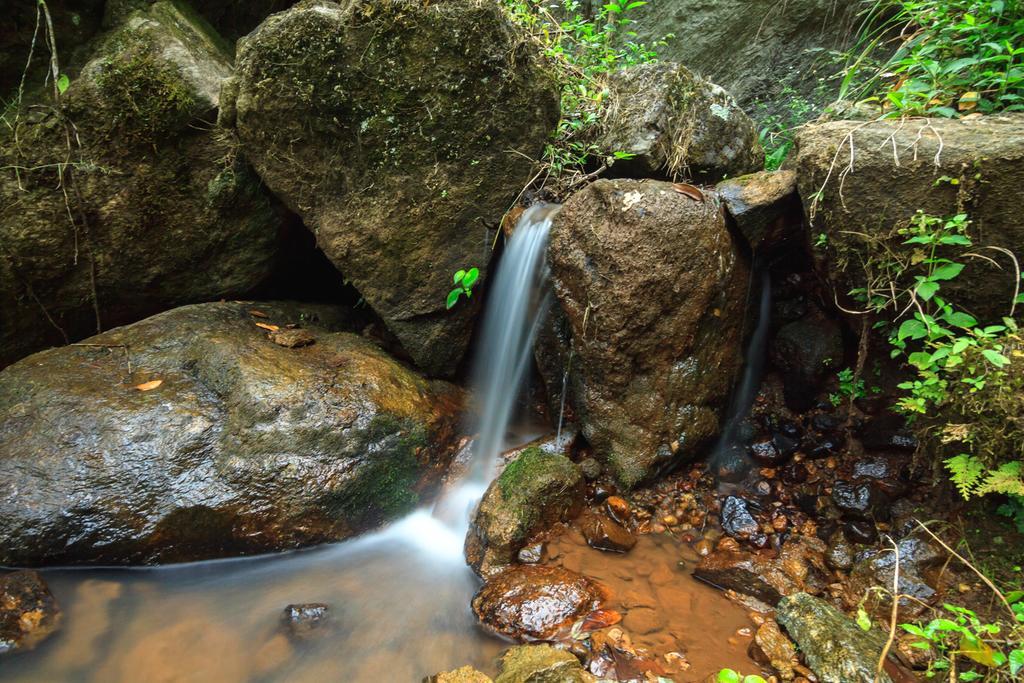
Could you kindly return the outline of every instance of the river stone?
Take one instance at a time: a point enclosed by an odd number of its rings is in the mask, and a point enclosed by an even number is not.
[[[442,474],[455,448],[462,392],[442,382],[428,382],[362,338],[344,331],[344,309],[315,305],[215,303],[182,307],[86,340],[85,344],[40,352],[0,372],[0,564],[136,564],[195,560],[279,550],[343,539],[411,510]],[[317,336],[316,344],[292,350],[272,343],[262,325],[283,327],[298,323]]]
[[[899,594],[908,597],[901,598],[898,609],[901,622],[917,619],[928,610],[928,604],[934,604],[940,597],[942,570],[949,556],[933,543],[917,536],[909,536],[898,541],[899,561]],[[890,546],[868,551],[859,556],[850,571],[850,580],[846,588],[848,603],[855,604],[867,595],[866,607],[882,619],[890,618],[892,603],[888,595],[880,596],[871,591],[872,587],[881,586],[888,590],[892,589],[895,575],[896,555]]]
[[[837,322],[827,317],[815,308],[802,318],[782,326],[776,334],[770,346],[770,357],[773,364],[782,374],[785,400],[790,408],[797,411],[807,410],[814,405],[816,397],[823,388],[826,379],[834,375],[841,366],[845,355],[841,328]]]
[[[777,620],[786,630],[795,643],[809,666],[823,683],[892,683],[889,675],[883,670],[876,679],[876,666],[885,643],[885,637],[876,630],[865,632],[852,620],[824,601],[805,593],[798,593],[780,600],[777,612]]]
[[[444,308],[454,272],[473,266],[485,275],[499,221],[531,175],[533,165],[558,121],[558,90],[530,42],[507,20],[499,4],[459,0],[358,0],[341,4],[328,0],[308,0],[268,19],[239,45],[236,81],[225,88],[224,124],[234,124],[243,149],[269,187],[313,230],[324,253],[345,274],[421,368],[432,374],[451,375],[465,354],[480,298],[465,300],[449,312]]]
[[[55,632],[60,626],[62,619],[62,612],[42,577],[35,571],[23,570],[0,575],[0,655],[11,652],[31,650]]]
[[[158,2],[145,12],[132,13],[120,28],[92,43],[84,67],[68,66],[72,83],[63,96],[61,113],[51,106],[52,91],[46,87],[28,94],[14,128],[0,131],[0,222],[0,367],[36,350],[95,334],[98,327],[127,323],[176,305],[234,296],[254,288],[272,271],[281,216],[252,170],[237,158],[229,138],[212,130],[221,80],[232,72],[230,58],[214,35],[171,2]],[[73,126],[71,151],[63,119]]]
[[[488,676],[468,665],[457,669],[436,674],[426,679],[426,683],[493,683],[493,680]]]
[[[575,409],[584,435],[622,487],[629,488],[695,456],[718,435],[720,414],[742,360],[743,332],[749,270],[729,235],[717,198],[709,191],[701,202],[673,190],[669,182],[601,179],[570,197],[554,222],[549,250],[553,286],[559,305],[554,308],[552,321],[538,342],[539,365],[551,396],[561,396],[565,365],[570,368],[567,397]]]
[[[571,519],[581,510],[583,495],[583,479],[579,468],[564,456],[533,447],[527,449],[507,465],[501,474],[490,484],[473,516],[465,545],[466,562],[482,577],[492,575],[514,561],[517,555],[531,537],[560,521]]]
[[[472,609],[482,624],[496,633],[511,638],[525,640],[549,640],[570,627],[575,621],[601,606],[608,596],[605,588],[583,575],[560,567],[531,565],[519,565],[510,567],[490,577],[472,599]]]
[[[502,657],[501,670],[494,683],[593,683],[596,679],[583,669],[580,662],[573,654],[546,644],[520,646],[509,649]]]
[[[693,573],[694,577],[722,590],[731,590],[754,597],[772,607],[783,597],[802,591],[821,592],[826,585],[827,571],[824,558],[826,545],[815,537],[800,536],[791,539],[784,544],[778,557],[773,557],[765,553],[737,551],[719,548],[702,558]]]
[[[764,157],[754,124],[724,89],[692,73],[682,65],[670,62],[652,62],[629,67],[612,73],[609,85],[610,94],[598,146],[607,153],[624,152],[634,156],[616,162],[615,171],[638,177],[688,178],[712,183],[727,177],[757,171],[763,167]]]
[[[999,263],[1001,270],[980,259],[960,259],[967,266],[956,280],[942,283],[943,298],[982,320],[998,320],[1009,313],[1016,286],[1012,261],[988,247],[1001,247],[1019,252],[1024,239],[1024,223],[1020,219],[1019,193],[1024,181],[1024,112],[986,116],[973,120],[884,121],[870,122],[840,121],[810,124],[798,130],[794,157],[800,193],[809,218],[807,229],[812,240],[823,233],[828,241],[827,261],[822,268],[840,293],[865,284],[865,273],[859,265],[867,255],[863,233],[871,238],[890,238],[895,246],[906,238],[890,233],[905,226],[919,209],[932,216],[947,217],[963,212],[973,221],[968,231],[977,250]],[[959,180],[957,185],[939,181],[944,175]],[[856,157],[851,167],[851,144]]]

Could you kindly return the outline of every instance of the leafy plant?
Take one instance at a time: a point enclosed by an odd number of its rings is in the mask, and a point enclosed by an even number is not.
[[[600,115],[608,94],[607,74],[620,68],[656,60],[655,50],[635,40],[637,34],[630,27],[635,23],[631,16],[634,10],[647,4],[644,0],[608,0],[592,18],[585,15],[578,0],[562,0],[558,20],[539,0],[503,0],[506,11],[513,20],[528,30],[554,66],[562,83],[561,116],[554,139],[545,149],[544,158],[552,175],[580,174],[593,157],[603,152],[591,142],[591,133],[600,121]],[[605,161],[608,166],[617,159],[629,158],[627,153],[615,152]]]
[[[463,295],[468,299],[472,296],[472,290],[479,278],[479,270],[474,267],[467,270],[459,270],[453,276],[453,282],[455,286],[449,293],[447,297],[446,306],[449,310],[455,306]]]
[[[851,97],[877,103],[891,116],[924,115],[955,117],[976,111],[986,113],[1004,110],[1024,110],[1024,14],[1019,0],[877,0],[866,11],[857,54],[849,59],[842,82],[840,97]]]
[[[997,514],[1011,519],[1019,532],[1024,534],[1024,497],[1020,496],[1010,495],[1006,503],[1004,503],[997,508]]]
[[[1008,626],[984,621],[972,610],[948,603],[943,605],[943,613],[926,624],[900,624],[901,629],[920,639],[910,644],[916,648],[930,651],[934,654],[925,674],[929,679],[937,676],[962,681],[1003,681],[1018,680],[1024,669],[1024,591],[1015,591],[1004,596],[1017,622]]]
[[[767,106],[761,102],[756,106],[755,117],[760,121],[759,140],[765,152],[765,169],[769,171],[779,170],[794,145],[794,130],[820,113],[821,108],[813,102],[801,96],[790,86],[785,86],[780,93],[786,99],[787,103],[782,113],[766,113]]]
[[[840,405],[844,398],[849,399],[863,398],[866,394],[864,380],[859,378],[855,378],[853,369],[845,368],[837,373],[837,378],[839,382],[839,391],[829,395],[830,403],[834,406]]]

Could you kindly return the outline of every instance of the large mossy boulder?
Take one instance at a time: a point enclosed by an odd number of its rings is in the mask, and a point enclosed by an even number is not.
[[[0,366],[44,347],[78,339],[108,327],[129,322],[176,305],[239,295],[259,284],[271,270],[277,245],[280,214],[250,168],[238,160],[229,139],[213,130],[221,80],[231,73],[231,61],[207,26],[169,2],[158,2],[145,12],[132,13],[120,28],[94,42],[84,67],[72,70],[71,84],[55,107],[50,88],[36,90],[0,130],[0,323]]]
[[[755,125],[728,93],[720,87],[696,75],[684,66],[670,62],[656,62],[634,66],[612,73],[609,100],[598,145],[608,153],[625,152],[631,157],[616,162],[616,170],[635,177],[689,178],[702,182],[712,182],[761,170],[765,161]]]
[[[994,247],[1010,250],[1019,259],[1023,256],[1024,232],[1019,196],[1024,182],[1024,113],[986,116],[973,120],[837,121],[804,126],[797,135],[793,162],[808,219],[811,241],[826,242],[828,258],[823,267],[840,293],[862,287],[885,267],[884,248],[902,250],[908,262],[913,262],[912,247],[902,245],[908,236],[896,231],[906,228],[917,211],[944,219],[966,212],[971,222],[968,231],[976,258],[958,258],[967,267],[955,281],[942,283],[943,297],[980,319],[998,320],[1009,313],[1018,284],[1013,261]]]
[[[467,562],[479,575],[486,577],[511,564],[530,538],[557,522],[570,520],[582,509],[583,477],[579,468],[565,456],[545,451],[538,447],[531,447],[522,452],[515,460],[511,461],[488,488],[474,514],[466,540],[465,551]]]
[[[584,435],[623,487],[631,487],[698,454],[719,432],[720,415],[741,362],[749,270],[731,238],[717,197],[708,190],[699,199],[677,191],[671,183],[652,181],[600,180],[569,198],[553,225],[549,254],[554,289],[558,302],[551,324],[539,339],[538,356],[550,396],[561,396],[564,368],[570,368],[567,395],[574,407]]]
[[[439,376],[453,373],[466,350],[479,298],[470,299],[448,313],[444,305],[455,271],[473,266],[485,274],[499,221],[530,176],[532,165],[558,121],[558,88],[523,35],[506,18],[499,4],[460,0],[425,3],[411,0],[361,0],[341,4],[328,0],[308,0],[268,19],[239,45],[237,77],[225,91],[224,122],[234,124],[245,153],[269,187],[315,231],[319,246],[380,316],[421,368]]]
[[[91,338],[79,345],[40,352],[0,371],[0,565],[135,564],[192,560],[278,550],[342,539],[411,510],[442,476],[455,448],[462,392],[443,382],[425,380],[359,336],[344,331],[344,308],[279,304],[212,303],[182,307]]]
[[[637,9],[633,15],[638,40],[656,46],[659,59],[677,61],[727,89],[749,113],[760,119],[766,114],[780,115],[784,122],[800,106],[794,99],[816,100],[830,95],[834,87],[826,80],[839,70],[830,53],[844,50],[853,44],[863,4],[858,0],[742,0],[657,0]]]

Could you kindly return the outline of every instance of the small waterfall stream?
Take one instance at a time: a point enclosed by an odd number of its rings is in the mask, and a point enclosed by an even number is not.
[[[460,482],[451,482],[432,510],[426,507],[383,529],[346,542],[286,554],[150,568],[49,570],[45,576],[66,613],[63,631],[33,654],[3,661],[5,682],[88,681],[107,683],[146,681],[294,682],[334,680],[361,683],[420,680],[426,675],[470,663],[488,671],[505,643],[482,632],[468,606],[479,582],[464,563],[462,550],[470,510],[493,477],[501,451],[532,439],[537,432],[509,434],[517,398],[531,361],[533,337],[550,301],[543,290],[547,237],[558,205],[538,204],[523,213],[495,274],[474,376],[478,407],[472,460]],[[281,611],[288,603],[326,602],[337,625],[326,637],[293,644],[277,632]]]

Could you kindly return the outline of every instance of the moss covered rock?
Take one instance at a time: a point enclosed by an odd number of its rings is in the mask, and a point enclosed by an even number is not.
[[[658,62],[633,66],[614,73],[611,77],[609,103],[598,145],[609,153],[618,151],[632,154],[632,158],[616,162],[615,170],[637,177],[662,177],[695,179],[700,182],[711,182],[760,170],[765,162],[755,125],[728,93],[720,87],[696,75],[681,65],[669,62]]]
[[[268,19],[239,45],[237,82],[225,88],[225,123],[234,123],[245,153],[271,189],[293,209],[317,235],[318,244],[392,330],[420,367],[434,374],[451,374],[465,351],[479,299],[472,299],[447,312],[444,305],[455,271],[473,266],[485,273],[500,218],[531,175],[532,159],[539,155],[558,118],[557,86],[540,64],[530,43],[508,22],[498,4],[456,0],[425,3],[411,0],[361,0],[341,4],[327,0],[309,0]]]
[[[472,521],[465,548],[467,562],[480,576],[488,576],[513,562],[518,552],[532,536],[547,528],[553,523],[571,518],[581,510],[583,478],[579,468],[564,456],[533,447],[525,450],[514,460],[508,464],[502,473],[487,489]]]
[[[462,393],[447,384],[423,379],[363,339],[345,331],[345,309],[277,304],[211,303],[183,307],[89,339],[86,344],[43,351],[0,371],[0,564],[147,563],[191,560],[272,551],[344,538],[411,510],[444,472],[454,449]],[[273,326],[300,325],[315,342],[299,348],[282,347],[258,324]]]
[[[494,683],[591,683],[597,679],[584,670],[579,660],[573,655],[565,650],[557,649],[548,644],[518,646],[509,650],[502,656],[501,671]]]
[[[71,84],[57,107],[48,88],[37,91],[24,103],[11,128],[0,129],[0,251],[0,365],[46,346],[77,340],[102,328],[135,320],[171,306],[241,294],[255,286],[270,272],[277,245],[279,213],[252,170],[237,159],[229,139],[213,130],[221,80],[231,72],[230,59],[208,27],[170,2],[158,2],[145,12],[132,13],[121,27],[94,42],[84,67],[72,70]]]
[[[568,199],[553,226],[549,251],[554,289],[559,303],[552,324],[539,340],[538,353],[549,396],[561,396],[565,365],[571,369],[567,394],[580,421],[581,431],[623,486],[630,487],[696,455],[719,433],[719,417],[742,360],[743,334],[749,269],[730,237],[717,197],[708,189],[700,200],[677,192],[669,182],[601,179]]]

